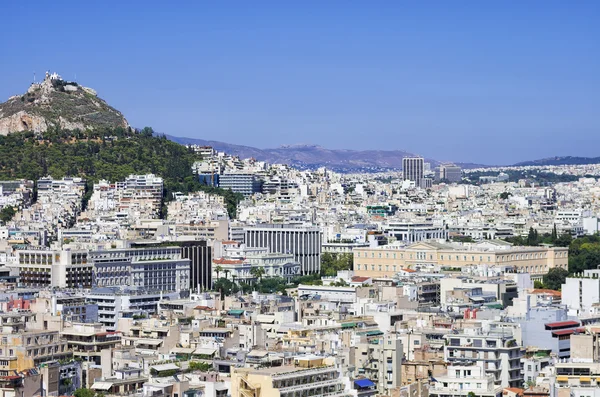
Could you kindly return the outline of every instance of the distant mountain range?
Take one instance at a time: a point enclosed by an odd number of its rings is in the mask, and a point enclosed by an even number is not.
[[[324,166],[335,171],[349,172],[356,171],[371,171],[398,169],[402,168],[402,158],[416,156],[411,153],[399,150],[351,150],[329,149],[316,145],[287,145],[271,149],[260,149],[253,147],[232,144],[216,141],[166,135],[167,139],[183,144],[193,144],[212,147],[219,151],[245,158],[253,158],[271,163],[282,163],[305,169],[313,169]],[[440,164],[434,159],[425,159],[433,165]]]
[[[600,157],[588,157],[566,156],[557,156],[553,157],[530,161],[521,162],[514,165],[517,166],[537,166],[560,165],[577,165],[596,164],[600,164]]]
[[[193,144],[212,147],[219,151],[245,158],[254,158],[260,161],[288,164],[299,168],[312,169],[324,166],[335,171],[348,172],[355,172],[365,171],[369,172],[402,169],[402,158],[415,156],[415,154],[399,150],[355,150],[329,149],[316,145],[285,145],[278,148],[268,149],[261,149],[253,147],[233,144],[217,141],[166,135],[168,139],[181,144]],[[579,165],[588,164],[600,164],[600,157],[557,156],[549,158],[516,163],[515,166]],[[456,162],[464,169],[494,167],[494,165]],[[433,159],[424,159],[435,167],[441,162]]]

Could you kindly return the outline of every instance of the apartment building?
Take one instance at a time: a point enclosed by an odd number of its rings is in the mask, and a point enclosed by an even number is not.
[[[335,366],[335,361],[333,357],[327,358],[312,356],[294,357],[294,365],[262,368],[258,369],[250,368],[233,368],[231,376],[231,397],[259,397],[264,396],[277,397],[316,396],[339,397],[348,397],[353,396],[349,379],[342,376],[340,372]]]
[[[520,360],[524,356],[514,337],[507,332],[503,333],[495,332],[484,333],[480,330],[471,334],[462,333],[445,335],[446,344],[444,348],[444,359],[451,364],[455,363],[472,362],[485,373],[494,375],[494,384],[504,387],[520,387],[523,383],[523,376],[521,372]]]
[[[144,290],[129,288],[107,287],[92,289],[87,296],[88,300],[98,305],[98,322],[104,325],[107,331],[115,331],[117,328],[117,323],[120,318],[132,318],[135,316],[146,317],[157,313],[157,304],[163,298],[178,299],[180,294],[175,292],[168,294],[164,294],[161,292],[147,292]]]
[[[355,274],[359,276],[382,277],[393,277],[401,270],[405,268],[413,268],[425,265],[433,265],[442,268],[460,268],[473,265],[485,264],[498,266],[514,272],[531,274],[533,278],[540,278],[552,268],[557,266],[568,270],[568,247],[515,247],[505,242],[489,241],[471,244],[442,243],[435,241],[422,241],[403,247],[393,245],[369,248],[354,248],[354,266]]]
[[[235,193],[240,193],[247,197],[251,196],[255,193],[258,193],[262,191],[262,180],[256,175],[249,173],[225,173],[219,176],[219,188],[228,189]]]
[[[562,296],[562,303],[566,305],[568,310],[569,315],[576,316],[587,316],[594,313],[594,308],[600,300],[600,269],[587,269],[582,273],[576,274],[567,278],[561,288]]]
[[[31,311],[37,313],[47,313],[53,316],[61,316],[65,321],[76,322],[96,322],[98,317],[97,305],[88,301],[82,292],[80,293],[55,290],[42,290],[36,298],[31,304]]]
[[[121,345],[121,332],[107,331],[102,323],[74,323],[71,327],[64,329],[61,333],[62,337],[66,340],[69,349],[73,351],[73,356],[77,359],[93,365],[102,365],[101,358],[101,352],[105,349],[116,348]]]
[[[121,182],[116,182],[115,186],[118,193],[117,197],[119,202],[118,211],[126,211],[130,209],[133,203],[148,202],[151,211],[155,213],[159,213],[163,192],[163,179],[153,174],[145,175],[130,175]]]
[[[447,366],[447,375],[443,376],[436,376],[433,384],[429,391],[429,397],[457,397],[471,395],[482,397],[501,397],[503,394],[503,387],[496,384],[495,379],[493,374],[487,373],[480,367],[476,366],[471,362],[466,362]]]
[[[93,278],[93,265],[88,260],[88,252],[81,250],[72,250],[29,249],[17,251],[18,262],[17,263],[21,285],[25,286],[42,288],[47,287],[72,288],[88,288],[92,286]]]
[[[174,291],[189,290],[190,284],[190,259],[183,258],[181,247],[149,247],[143,248],[116,249],[90,252],[89,256],[94,268],[94,284],[99,287],[130,286],[143,288],[147,291],[160,291],[167,292]]]
[[[302,266],[302,274],[311,274],[320,272],[321,250],[321,229],[311,226],[297,226],[281,224],[261,224],[256,226],[245,228],[245,242],[248,247],[266,247],[270,253],[291,253]]]
[[[356,343],[351,352],[350,357],[350,361],[356,368],[356,376],[363,376],[372,381],[376,386],[379,393],[384,394],[393,389],[402,386],[402,376],[403,345],[400,337],[396,334],[390,334],[382,335],[382,331],[371,331],[366,333],[360,342]]]
[[[8,376],[16,371],[18,372],[33,368],[47,361],[71,358],[72,354],[65,339],[61,337],[58,331],[38,330],[30,330],[17,333],[9,332],[0,332],[0,376]]]

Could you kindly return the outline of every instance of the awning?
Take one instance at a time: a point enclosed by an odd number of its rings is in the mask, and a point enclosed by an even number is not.
[[[568,376],[557,376],[557,379],[556,377],[557,382],[568,382]]]
[[[352,322],[348,322],[350,323],[344,323],[341,325],[343,329],[344,328],[354,328],[356,327],[356,323]]]
[[[96,382],[92,385],[91,389],[96,390],[109,390],[112,386],[113,384],[110,382]]]
[[[152,339],[140,339],[134,341],[135,346],[144,345],[158,346],[159,345],[163,342],[162,340]]]
[[[367,379],[358,379],[353,381],[356,386],[363,388],[370,387],[376,386],[375,385],[371,380]]]
[[[210,355],[208,356],[215,354],[216,350],[217,349],[211,348],[198,348],[192,353],[195,355]]]
[[[591,382],[591,378],[586,376],[581,376],[580,379],[581,382]]]
[[[476,296],[474,296],[469,298],[471,299],[469,300],[477,302],[482,302],[486,300],[482,297]]]
[[[365,334],[368,336],[373,336],[382,335],[383,333],[383,332],[379,330],[374,330],[376,331],[369,331]]]
[[[168,371],[173,370],[179,370],[180,368],[176,365],[172,363],[167,363],[169,364],[163,364],[152,366],[150,368],[158,372]]]
[[[228,311],[228,315],[240,316],[240,315],[244,314],[245,310],[237,309],[233,309],[235,310],[230,310]]]

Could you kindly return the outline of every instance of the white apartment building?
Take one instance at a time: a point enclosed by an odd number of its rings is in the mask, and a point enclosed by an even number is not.
[[[157,313],[157,308],[158,302],[162,299],[178,299],[180,295],[176,292],[168,294],[157,292],[152,293],[137,289],[117,288],[93,288],[87,296],[88,301],[98,304],[98,321],[104,325],[108,331],[116,331],[119,318],[133,318],[133,316],[141,316],[146,317]]]
[[[586,316],[594,313],[594,305],[600,303],[600,269],[588,269],[581,273],[567,278],[562,286],[562,303],[566,305],[568,310],[568,314],[572,316]]]
[[[447,343],[444,347],[444,359],[451,364],[456,363],[472,362],[476,366],[480,368],[481,373],[492,374],[495,385],[505,387],[521,387],[523,383],[523,377],[521,370],[520,361],[522,357],[521,348],[517,343],[514,337],[508,333],[491,332],[485,333],[478,329],[472,329],[473,333],[451,334],[443,336]]]
[[[494,375],[490,374],[486,374],[482,368],[471,363],[448,365],[446,376],[437,376],[429,390],[430,397],[455,397],[466,396],[470,393],[474,393],[474,395],[482,397],[502,397],[503,388],[495,383]]]

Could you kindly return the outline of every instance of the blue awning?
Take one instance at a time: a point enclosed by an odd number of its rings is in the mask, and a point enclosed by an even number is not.
[[[356,385],[362,388],[371,387],[376,385],[370,380],[368,379],[357,379],[359,380],[354,380],[355,385]]]

